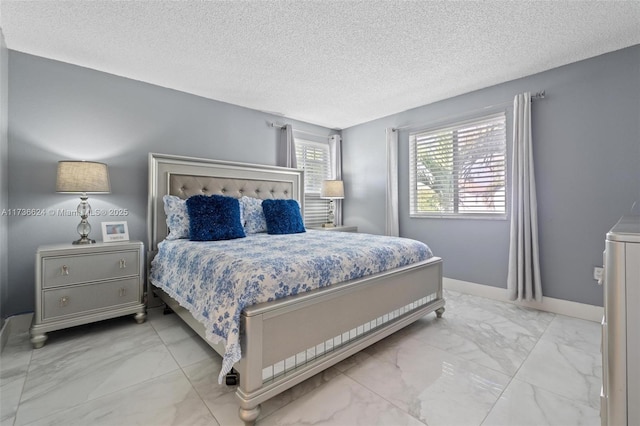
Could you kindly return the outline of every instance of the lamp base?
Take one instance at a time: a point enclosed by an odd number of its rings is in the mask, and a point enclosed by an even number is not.
[[[321,225],[323,226],[321,227],[326,228],[333,228],[335,227],[334,223],[325,223]]]
[[[73,245],[92,244],[96,243],[96,241],[92,239],[90,239],[85,236],[84,236],[79,239],[72,242]]]
[[[72,242],[72,244],[77,245],[92,244],[96,243],[96,241],[87,237],[91,231],[91,227],[87,219],[92,212],[91,207],[87,200],[88,200],[86,193],[82,193],[81,197],[81,201],[77,208],[77,211],[81,218],[81,220],[76,229],[79,235],[80,235],[80,239]]]

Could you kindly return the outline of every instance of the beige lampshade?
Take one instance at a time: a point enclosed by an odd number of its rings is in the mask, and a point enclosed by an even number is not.
[[[59,161],[57,171],[56,192],[79,193],[110,193],[110,185],[108,169],[107,165],[103,163],[86,161]]]
[[[344,186],[342,180],[323,180],[322,184],[320,197],[330,199],[344,199]]]

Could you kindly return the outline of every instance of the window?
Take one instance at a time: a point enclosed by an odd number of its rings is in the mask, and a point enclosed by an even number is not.
[[[506,117],[504,111],[472,120],[456,123],[450,126],[414,132],[410,133],[410,216],[415,217],[495,217],[506,218]]]
[[[327,221],[328,207],[328,200],[320,198],[320,193],[323,180],[331,179],[329,144],[309,141],[295,138],[295,145],[297,166],[304,170],[304,180],[305,184],[304,193],[304,218],[305,226],[309,227],[320,226]]]

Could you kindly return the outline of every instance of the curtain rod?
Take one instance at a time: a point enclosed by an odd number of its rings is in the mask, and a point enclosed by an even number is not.
[[[482,111],[491,109],[512,104],[513,101],[508,101],[497,104],[487,106],[476,109],[462,114],[456,115],[452,115],[436,120],[432,121],[432,123],[438,123],[449,120],[454,118],[468,116]],[[531,101],[533,102],[534,99],[544,99],[546,95],[545,89],[531,94]],[[428,123],[414,123],[392,128],[393,131],[403,130],[404,129],[423,125]]]
[[[297,133],[301,133],[320,138],[330,139],[329,138],[334,135],[338,135],[336,133],[329,135],[321,135],[301,130],[295,129],[292,130]],[[286,124],[279,124],[274,122],[270,122],[268,121],[269,126],[272,127],[276,128],[281,129],[285,128]]]

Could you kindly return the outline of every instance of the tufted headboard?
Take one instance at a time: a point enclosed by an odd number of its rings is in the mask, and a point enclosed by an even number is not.
[[[148,230],[148,249],[152,258],[157,250],[157,244],[165,238],[168,231],[162,198],[166,194],[175,195],[185,199],[192,195],[203,194],[211,195],[216,194],[239,198],[244,195],[261,199],[276,198],[297,199],[304,210],[303,199],[303,171],[273,166],[239,163],[170,155],[149,153]]]

